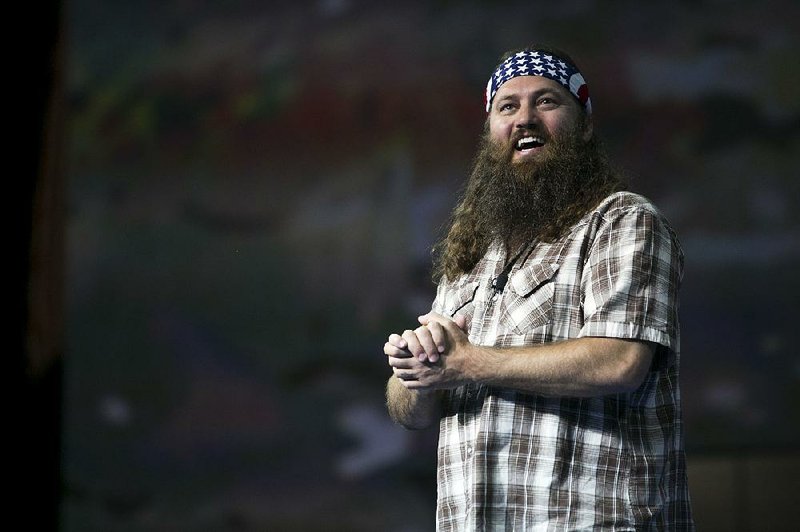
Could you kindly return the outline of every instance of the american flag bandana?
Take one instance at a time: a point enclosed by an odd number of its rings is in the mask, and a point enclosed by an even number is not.
[[[488,81],[485,94],[486,112],[490,111],[492,101],[501,85],[514,77],[528,75],[545,77],[553,80],[563,85],[582,105],[587,113],[591,114],[592,110],[588,87],[582,75],[573,64],[555,55],[543,51],[531,50],[523,50],[511,56],[501,63]]]

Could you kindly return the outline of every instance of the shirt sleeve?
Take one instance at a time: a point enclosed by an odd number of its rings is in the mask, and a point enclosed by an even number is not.
[[[683,272],[683,254],[676,236],[662,215],[649,204],[639,204],[609,212],[603,215],[585,265],[581,281],[582,285],[584,324],[578,336],[598,336],[651,341],[677,351],[678,325],[678,294]]]

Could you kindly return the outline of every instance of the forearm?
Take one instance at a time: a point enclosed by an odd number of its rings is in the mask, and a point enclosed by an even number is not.
[[[643,381],[651,362],[653,350],[651,346],[643,342],[610,338],[582,338],[549,344],[509,348],[490,348],[472,345],[472,352],[465,360],[465,372],[470,380],[494,386],[509,388],[550,396],[589,397],[634,391]]]
[[[432,390],[407,390],[396,377],[392,376],[388,379],[386,390],[387,407],[390,417],[397,423],[409,429],[421,429],[429,427],[439,419],[441,412],[441,402],[440,392]]]

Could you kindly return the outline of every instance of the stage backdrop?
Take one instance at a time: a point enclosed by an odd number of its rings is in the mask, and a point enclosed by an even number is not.
[[[632,177],[632,189],[653,199],[675,226],[687,255],[682,300],[682,383],[690,467],[703,457],[791,450],[800,447],[800,363],[794,335],[800,319],[800,238],[798,5],[793,1],[617,2],[369,2],[357,0],[249,2],[75,0],[66,3],[68,136],[68,287],[62,518],[65,531],[377,530],[402,532],[433,529],[436,431],[407,432],[392,425],[384,411],[383,386],[390,373],[381,350],[387,334],[412,326],[434,297],[429,254],[462,185],[482,129],[485,81],[502,52],[535,41],[568,49],[582,68],[592,90],[596,128],[615,160]]]

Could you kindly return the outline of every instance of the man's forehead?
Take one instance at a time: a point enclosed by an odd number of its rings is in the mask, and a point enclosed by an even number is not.
[[[532,75],[527,75],[514,78],[501,85],[496,94],[495,99],[499,99],[507,97],[525,94],[552,92],[556,92],[562,95],[569,96],[568,91],[558,83],[550,79],[544,77]]]

